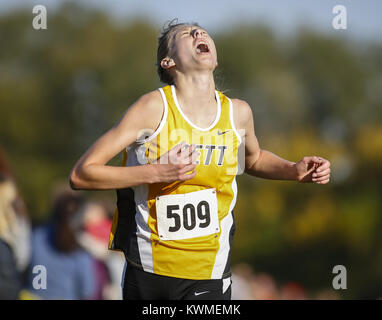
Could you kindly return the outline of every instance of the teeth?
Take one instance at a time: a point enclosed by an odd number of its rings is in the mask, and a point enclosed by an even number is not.
[[[203,42],[200,42],[197,46],[196,50],[198,54],[199,53],[204,52],[209,52],[209,49],[207,44]]]

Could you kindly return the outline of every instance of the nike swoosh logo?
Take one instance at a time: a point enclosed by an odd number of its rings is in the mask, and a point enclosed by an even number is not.
[[[228,132],[229,130],[224,131],[222,132],[218,130],[217,134],[218,132],[218,135],[222,135]]]
[[[211,292],[209,291],[204,291],[202,292],[195,292],[194,295],[197,296],[203,294]]]

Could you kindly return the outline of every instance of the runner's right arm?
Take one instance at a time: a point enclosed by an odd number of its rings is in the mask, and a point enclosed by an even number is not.
[[[186,173],[195,169],[192,156],[189,155],[195,150],[190,147],[190,153],[183,152],[178,154],[182,146],[179,145],[170,150],[171,158],[175,157],[180,161],[176,164],[170,162],[167,164],[150,164],[128,167],[119,167],[106,165],[110,160],[125,148],[135,142],[142,133],[149,131],[154,132],[161,120],[163,113],[163,103],[159,91],[153,91],[143,96],[126,111],[118,123],[103,135],[82,155],[73,168],[69,177],[70,186],[74,189],[99,190],[120,189],[148,183],[165,182],[170,182],[190,179],[195,176],[196,172],[189,174]]]

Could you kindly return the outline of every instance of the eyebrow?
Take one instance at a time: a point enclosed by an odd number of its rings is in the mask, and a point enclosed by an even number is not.
[[[181,30],[176,33],[176,36],[183,34],[185,32],[191,32],[196,29],[200,29],[204,31],[204,32],[208,34],[208,32],[206,30],[199,26],[184,26]]]
[[[191,32],[191,31],[193,27],[191,26],[186,26],[184,27],[175,34],[177,35],[182,34],[186,32]]]

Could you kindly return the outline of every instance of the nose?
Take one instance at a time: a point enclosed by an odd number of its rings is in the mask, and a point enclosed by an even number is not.
[[[198,38],[198,37],[202,36],[203,32],[201,29],[194,29],[192,35],[194,38]]]

